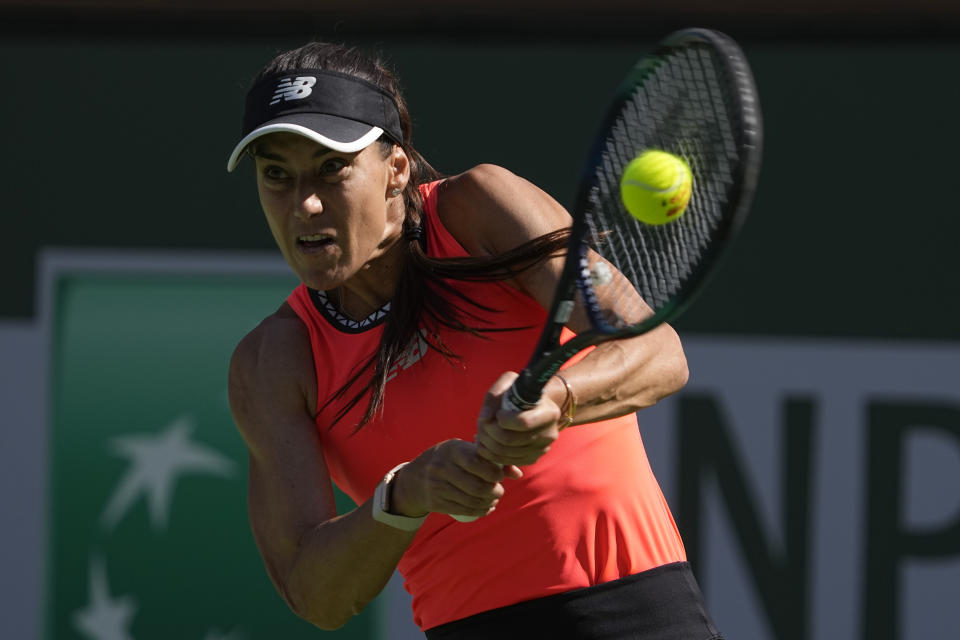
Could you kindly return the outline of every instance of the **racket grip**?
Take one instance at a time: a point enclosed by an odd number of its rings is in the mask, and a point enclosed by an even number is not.
[[[512,411],[520,411],[532,408],[538,403],[542,395],[545,384],[540,382],[533,378],[529,372],[525,370],[513,383],[507,393],[504,394],[501,404],[501,408]]]

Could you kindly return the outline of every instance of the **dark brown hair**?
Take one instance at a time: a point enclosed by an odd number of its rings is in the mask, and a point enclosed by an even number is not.
[[[270,74],[296,69],[323,69],[349,74],[377,85],[392,95],[398,106],[403,136],[401,147],[410,160],[411,174],[403,195],[406,211],[401,242],[405,242],[405,258],[378,350],[355,369],[348,382],[324,401],[318,397],[318,416],[334,402],[344,397],[364,377],[369,378],[334,415],[329,426],[335,425],[369,393],[367,408],[356,429],[366,425],[382,408],[386,381],[391,370],[422,326],[428,329],[424,337],[428,345],[451,360],[459,357],[437,339],[435,328],[442,326],[480,336],[490,332],[510,329],[484,327],[478,312],[497,311],[474,301],[450,284],[447,280],[498,281],[509,279],[565,249],[569,231],[559,230],[534,239],[498,256],[435,259],[427,256],[418,240],[423,211],[419,185],[442,177],[411,145],[412,124],[407,106],[395,77],[381,61],[355,48],[339,44],[312,42],[304,46],[278,55],[260,73],[258,79]],[[384,136],[380,140],[385,156],[392,150],[394,142]]]

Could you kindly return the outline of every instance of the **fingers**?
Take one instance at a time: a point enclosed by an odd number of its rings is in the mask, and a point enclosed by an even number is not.
[[[478,454],[484,459],[502,465],[513,465],[518,467],[532,464],[549,451],[550,447],[559,435],[559,430],[555,425],[532,432],[527,433],[504,430],[495,425],[477,435]]]
[[[476,516],[486,515],[494,509],[504,491],[501,481],[506,475],[499,465],[478,456],[475,444],[459,440],[449,440],[438,444],[424,452],[404,468],[396,480],[394,499],[398,513],[405,515],[413,515],[431,512]]]
[[[470,475],[464,476],[457,475],[457,479],[472,486],[462,488],[466,491],[476,487],[476,482],[498,483],[505,477],[501,464],[479,457],[476,444],[472,443],[463,443],[464,447],[457,448],[467,456],[462,459],[457,458],[457,463]]]
[[[478,415],[476,440],[480,457],[490,462],[517,467],[533,463],[546,453],[559,434],[557,423],[561,414],[556,404],[545,397],[535,406],[523,411],[510,411],[502,407],[503,399],[518,376],[515,372],[506,372],[491,386],[485,397]]]
[[[499,408],[500,399],[509,387],[498,384],[506,379],[502,378],[491,390],[484,402],[484,408],[478,420],[476,441],[478,446],[478,452],[483,459],[502,465],[524,466],[534,463],[547,452],[559,436],[560,429],[558,425],[560,411],[556,404],[547,398],[542,398],[538,404],[529,409],[517,412]],[[494,412],[489,409],[494,406],[498,407]]]
[[[513,465],[504,465],[502,468],[505,478],[512,479],[518,479],[522,477],[523,473],[521,469],[517,466]]]
[[[515,372],[505,372],[489,389],[484,398],[478,417],[478,423],[495,419],[497,414],[501,407],[502,397],[509,389],[518,376]]]

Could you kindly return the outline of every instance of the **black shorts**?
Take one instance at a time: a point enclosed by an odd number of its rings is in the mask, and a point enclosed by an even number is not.
[[[530,640],[537,638],[591,640],[717,640],[722,638],[706,610],[701,592],[687,562],[666,565],[608,583],[571,591],[484,612],[427,630],[426,637],[430,640]]]

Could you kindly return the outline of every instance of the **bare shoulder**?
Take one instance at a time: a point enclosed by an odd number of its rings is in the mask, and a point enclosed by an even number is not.
[[[569,216],[559,203],[533,183],[500,166],[489,164],[481,164],[463,173],[448,179],[441,185],[438,197],[438,214],[444,225],[471,255],[491,255],[509,250],[528,240],[571,224]]]
[[[305,326],[285,302],[278,311],[266,318],[240,341],[234,351],[230,362],[228,387],[231,410],[242,434],[252,448],[259,439],[258,425],[268,425],[284,415],[309,415],[316,405],[316,381],[309,335]]]
[[[305,325],[285,302],[277,311],[263,320],[240,341],[234,351],[230,365],[231,376],[236,376],[241,379],[259,378],[267,374],[275,373],[278,368],[290,370],[292,375],[304,368],[309,362],[311,353],[309,335]],[[288,374],[285,381],[290,382]]]

